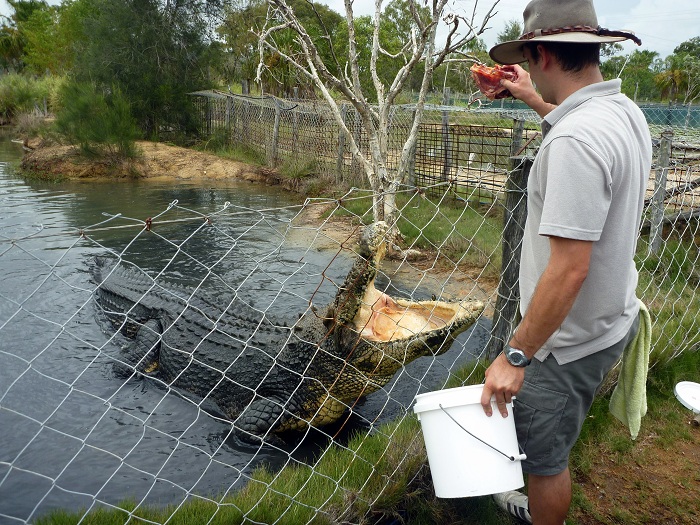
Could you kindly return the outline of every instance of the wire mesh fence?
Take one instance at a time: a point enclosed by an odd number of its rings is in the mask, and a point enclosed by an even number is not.
[[[540,136],[533,116],[507,108],[451,112],[436,106],[427,115],[416,152],[415,183],[401,188],[399,222],[406,243],[379,263],[373,296],[346,293],[360,276],[371,275],[373,250],[360,244],[363,223],[370,223],[372,192],[355,187],[340,199],[309,199],[302,203],[255,201],[238,186],[223,197],[208,188],[190,194],[169,186],[164,197],[149,202],[144,185],[134,194],[139,206],[89,222],[62,193],[51,199],[11,177],[3,178],[0,248],[0,429],[0,523],[30,523],[58,508],[72,512],[76,522],[138,519],[150,523],[373,523],[402,510],[410,485],[428,479],[422,436],[410,407],[418,393],[481,381],[498,301],[501,270],[510,263],[503,239],[504,184],[522,168],[510,158],[534,153]],[[697,311],[700,280],[696,149],[689,130],[674,127],[672,134],[654,136],[656,157],[638,249],[639,294],[653,314],[653,361],[700,348]],[[226,138],[260,150],[277,162],[309,156],[350,178],[355,168],[332,119],[310,103],[199,96],[211,134],[235,129]],[[351,327],[356,338],[333,337],[351,302],[372,315]],[[471,327],[457,326],[445,304],[473,308],[476,300],[485,306]],[[395,122],[407,122],[408,107],[395,112]],[[447,327],[436,343],[423,335]],[[423,304],[420,316],[407,306]],[[392,134],[399,142],[407,125]]]

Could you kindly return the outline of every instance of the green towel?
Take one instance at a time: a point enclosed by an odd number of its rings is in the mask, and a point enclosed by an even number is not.
[[[628,426],[633,440],[637,437],[641,424],[641,420],[647,411],[646,385],[651,343],[651,320],[649,312],[644,303],[640,300],[640,326],[635,338],[628,344],[623,353],[622,362],[619,378],[611,397],[609,406],[611,413],[623,423]]]

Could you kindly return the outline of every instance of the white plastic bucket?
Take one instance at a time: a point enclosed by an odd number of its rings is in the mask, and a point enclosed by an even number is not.
[[[508,404],[508,417],[503,419],[492,399],[493,414],[490,418],[486,416],[480,403],[483,385],[473,385],[426,393],[416,396],[414,411],[420,420],[436,496],[443,498],[468,497],[499,493],[524,487],[521,460],[526,457],[519,452],[512,409],[512,404]]]

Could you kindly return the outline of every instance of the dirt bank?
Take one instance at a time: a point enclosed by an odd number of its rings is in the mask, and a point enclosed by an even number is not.
[[[144,178],[151,180],[227,180],[235,179],[272,184],[281,184],[285,181],[271,169],[222,158],[212,154],[161,143],[141,141],[136,144],[141,155],[133,159],[120,159],[104,158],[92,159],[82,156],[77,148],[72,146],[54,145],[37,142],[27,144],[28,148],[21,165],[22,169],[48,176],[80,179],[101,178],[123,179]]]

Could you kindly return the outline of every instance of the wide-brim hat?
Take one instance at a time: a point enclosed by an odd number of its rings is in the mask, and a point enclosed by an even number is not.
[[[524,33],[518,39],[497,44],[488,53],[495,62],[503,64],[516,64],[526,60],[523,54],[524,43],[541,41],[579,43],[611,43],[631,39],[641,46],[641,41],[629,30],[608,30],[599,26],[592,0],[532,0],[523,11],[524,25]]]

